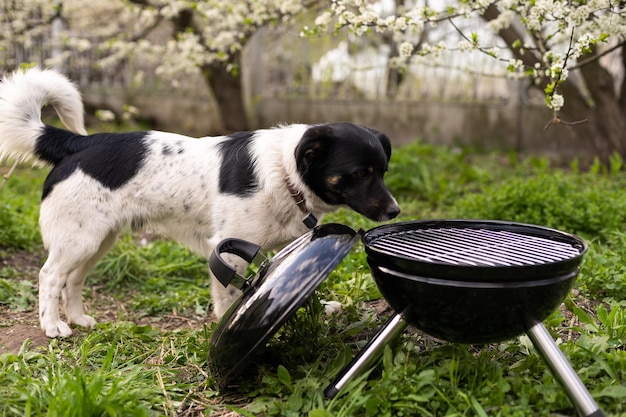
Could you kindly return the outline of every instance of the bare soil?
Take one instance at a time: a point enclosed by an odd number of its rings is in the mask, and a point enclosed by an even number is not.
[[[4,304],[0,304],[0,354],[9,352],[18,353],[25,341],[29,341],[30,348],[34,348],[38,346],[46,346],[48,343],[48,339],[40,329],[38,325],[37,312],[34,310],[21,312],[11,311],[8,306]],[[25,251],[14,251],[7,254],[0,254],[0,267],[8,266],[12,266],[23,274],[21,278],[36,283],[41,262],[41,256]]]
[[[139,325],[148,324],[159,329],[166,330],[186,328],[197,329],[209,322],[216,321],[212,313],[206,316],[187,316],[169,315],[134,317],[125,309],[125,300],[116,298],[99,287],[87,288],[84,299],[86,310],[100,322],[112,322],[122,319],[126,321],[130,320]],[[39,327],[38,315],[34,304],[32,310],[22,311],[11,310],[8,305],[2,304],[0,299],[0,354],[9,352],[18,353],[26,341],[29,349],[35,349],[40,346],[48,346],[49,340]],[[20,279],[32,282],[34,289],[37,285],[39,268],[41,268],[43,255],[20,250],[3,250],[0,246],[0,268],[7,266],[13,267],[20,272]],[[75,328],[75,332],[80,332],[81,328]]]

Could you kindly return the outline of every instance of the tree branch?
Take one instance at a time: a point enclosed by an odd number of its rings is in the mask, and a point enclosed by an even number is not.
[[[626,76],[622,80],[621,87],[618,92],[619,96],[618,98],[619,102],[619,106],[622,114],[625,119],[626,117]],[[622,55],[621,63],[622,65],[622,72],[626,71],[626,45],[622,45],[621,55]]]
[[[523,35],[517,31],[517,29],[512,26],[499,30],[498,34],[507,45],[517,59],[521,60],[525,67],[534,68],[535,64],[537,63],[541,64],[541,59],[533,54],[529,49],[520,47],[513,47],[517,42],[523,39]],[[491,21],[497,19],[501,13],[493,2],[485,10],[482,16],[486,21]]]
[[[34,29],[38,27],[51,25],[50,24],[58,17],[58,13],[52,15],[47,19],[43,19],[36,21],[30,22],[18,31],[12,29],[10,33],[11,34],[10,38],[4,36],[0,36],[0,40],[4,40],[9,39],[25,34]]]
[[[602,57],[609,54],[622,47],[626,46],[626,41],[623,41],[599,53],[597,53],[583,60],[578,61],[576,65],[570,67],[570,70],[578,69],[595,61],[600,59]],[[624,51],[621,52],[624,54]]]
[[[149,7],[160,8],[161,6],[156,5],[152,3],[148,0],[126,0],[130,3],[145,7]]]
[[[133,42],[144,38],[157,27],[163,20],[163,16],[160,14],[158,14],[153,23],[149,25],[144,28],[139,32],[132,35],[129,40]],[[137,5],[141,7],[149,7],[157,9],[160,9],[164,6],[160,5],[153,4],[148,0],[127,0],[129,3]]]

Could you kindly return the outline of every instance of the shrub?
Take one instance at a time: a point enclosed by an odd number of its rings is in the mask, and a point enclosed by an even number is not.
[[[542,225],[590,237],[599,237],[604,239],[614,230],[623,228],[625,220],[626,193],[617,188],[614,181],[608,181],[605,176],[590,174],[572,174],[555,171],[526,178],[515,178],[498,185],[487,187],[482,193],[470,194],[458,200],[454,205],[453,216],[467,218],[478,218],[514,221]]]

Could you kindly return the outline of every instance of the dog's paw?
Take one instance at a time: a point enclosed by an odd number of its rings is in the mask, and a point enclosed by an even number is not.
[[[45,333],[47,337],[52,338],[63,337],[67,337],[71,335],[72,331],[68,325],[64,322],[60,320],[55,320],[57,321],[52,321],[40,324]]]
[[[321,303],[324,307],[326,316],[330,316],[334,314],[339,313],[342,311],[342,304],[336,301],[331,301],[321,300]]]
[[[97,321],[92,317],[88,315],[82,314],[81,315],[74,317],[72,317],[68,318],[68,322],[72,324],[75,324],[84,327],[88,328],[92,328],[96,325]]]

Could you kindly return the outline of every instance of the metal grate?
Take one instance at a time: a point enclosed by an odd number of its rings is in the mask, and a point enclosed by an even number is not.
[[[441,263],[453,265],[502,267],[503,266],[521,266],[538,265],[567,260],[580,255],[580,251],[570,244],[530,235],[520,234],[502,230],[477,229],[465,228],[436,228],[431,229],[418,229],[382,236],[369,243],[372,248],[384,250],[393,255],[411,258],[424,262]]]

